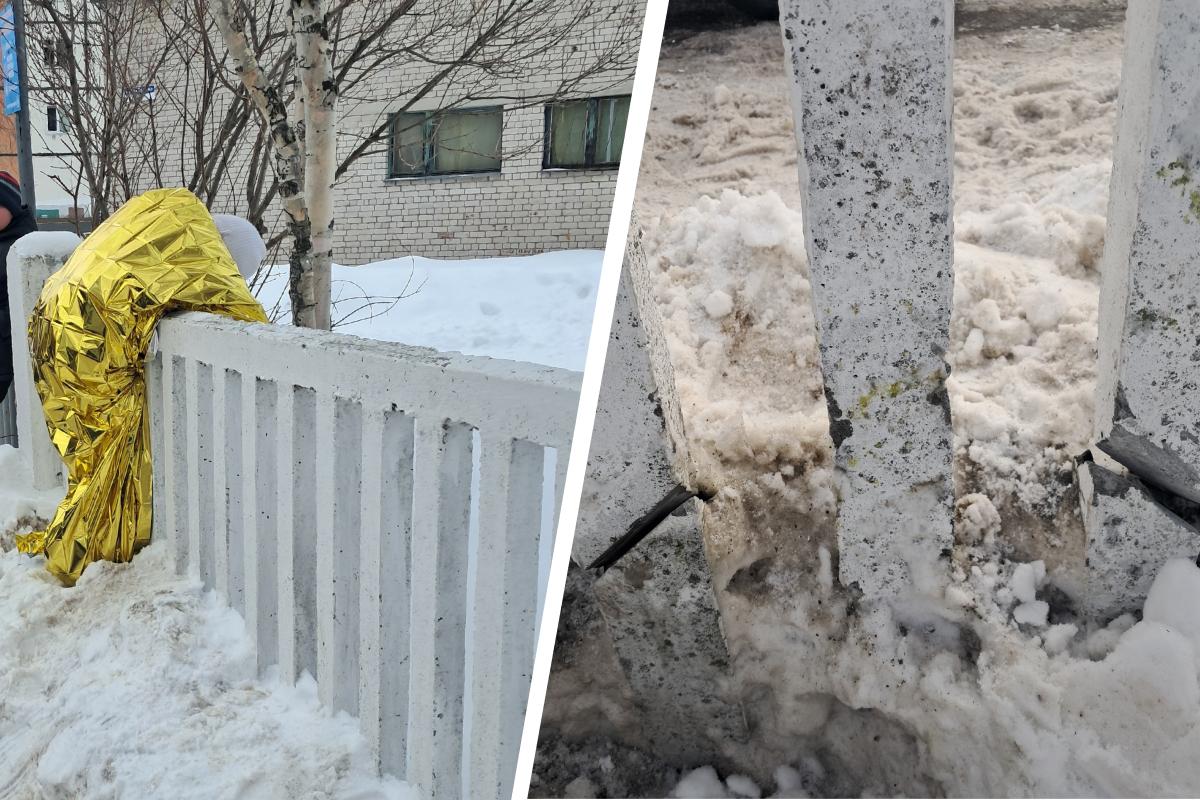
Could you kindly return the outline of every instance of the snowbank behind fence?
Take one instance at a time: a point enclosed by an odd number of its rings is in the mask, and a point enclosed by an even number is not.
[[[532,666],[541,584],[578,401],[579,374],[551,367],[435,351],[283,326],[250,325],[199,313],[165,319],[159,327],[159,348],[147,367],[155,483],[154,536],[173,541],[175,564],[223,595],[246,618],[263,670],[277,664],[285,679],[312,673],[328,706],[357,716],[384,769],[436,798],[509,796]],[[26,414],[19,430],[23,449],[44,447]],[[21,313],[27,316],[43,271],[24,280]],[[10,271],[36,270],[39,261],[10,257]]]

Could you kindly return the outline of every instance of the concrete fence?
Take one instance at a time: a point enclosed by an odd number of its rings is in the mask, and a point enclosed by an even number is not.
[[[953,541],[952,426],[945,377],[953,282],[952,120],[953,4],[951,0],[782,0],[781,20],[791,78],[805,231],[835,459],[845,481],[838,519],[840,582],[859,587],[867,599],[886,599],[917,588],[936,591],[945,572]],[[1129,4],[1118,124],[1100,293],[1098,382],[1094,447],[1080,458],[1077,483],[1086,555],[1072,591],[1085,616],[1101,621],[1139,607],[1159,567],[1170,557],[1195,557],[1200,550],[1200,416],[1194,397],[1200,384],[1200,268],[1200,3],[1183,0],[1150,0]]]
[[[196,575],[242,614],[256,643],[260,668],[278,664],[287,680],[309,672],[327,706],[356,715],[384,770],[419,787],[431,798],[488,798],[509,796],[530,680],[540,589],[577,406],[579,375],[563,370],[277,326],[250,325],[200,313],[164,319],[147,373],[154,459],[154,538],[170,540],[178,570]],[[10,271],[21,272],[31,259],[10,258]]]

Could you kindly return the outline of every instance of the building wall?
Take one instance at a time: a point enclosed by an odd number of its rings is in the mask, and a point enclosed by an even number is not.
[[[514,255],[561,249],[604,247],[617,169],[543,170],[544,101],[569,74],[574,53],[601,52],[619,42],[627,42],[632,61],[636,59],[637,37],[629,37],[628,20],[636,14],[638,31],[646,0],[603,0],[604,20],[524,69],[524,79],[487,85],[482,95],[477,84],[469,96],[451,84],[410,107],[411,112],[458,106],[459,98],[471,96],[470,105],[504,105],[503,164],[500,173],[389,178],[387,146],[357,160],[337,182],[335,261],[353,265],[408,255],[448,258]],[[341,149],[357,145],[362,131],[372,130],[391,113],[404,109],[411,93],[439,68],[434,64],[411,63],[375,73],[350,96],[342,96],[338,110]],[[570,98],[627,94],[632,90],[632,68],[620,71],[599,71],[571,84]],[[230,167],[229,189],[212,202],[213,210],[240,213],[254,130],[245,135],[247,146]],[[192,167],[178,164],[178,157],[190,158],[188,146],[168,150],[166,175],[187,174]],[[183,79],[167,70],[157,80],[160,98],[178,90]],[[169,115],[170,102],[161,102],[160,139],[175,139]],[[272,212],[266,223],[278,232],[284,228],[283,212]],[[557,13],[570,14],[565,5]]]
[[[386,152],[362,158],[338,185],[339,202],[337,261],[354,264],[409,254],[446,258],[527,254],[558,249],[603,248],[617,174],[616,169],[542,169],[543,111],[540,107],[505,111],[504,140],[507,154],[500,173],[388,179]]]

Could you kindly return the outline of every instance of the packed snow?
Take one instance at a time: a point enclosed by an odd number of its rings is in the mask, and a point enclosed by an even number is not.
[[[529,256],[464,260],[438,260],[413,256],[357,266],[333,265],[333,318],[336,332],[454,352],[531,362],[581,371],[585,362],[603,250],[567,250]],[[265,274],[257,295],[273,319],[285,319],[290,314],[285,267],[275,267]]]
[[[94,563],[74,588],[63,588],[44,568],[43,558],[26,557],[13,550],[12,535],[51,515],[61,494],[33,491],[17,450],[0,445],[0,691],[0,798],[263,798],[354,798],[358,800],[415,800],[420,795],[395,779],[376,777],[374,763],[355,720],[342,713],[333,717],[318,704],[315,681],[306,676],[294,687],[271,676],[258,679],[253,647],[241,617],[195,580],[174,576],[165,546],[154,543],[129,564]]]
[[[688,797],[1193,795],[1200,790],[1200,654],[1194,610],[1200,607],[1200,568],[1175,560],[1161,569],[1142,612],[1091,626],[1077,616],[1063,589],[1077,584],[1083,537],[1070,488],[1071,460],[1089,444],[1095,378],[1098,260],[1102,252],[1122,43],[1121,4],[1097,0],[1072,5],[1062,29],[1043,24],[1062,4],[1046,0],[995,0],[966,4],[1042,21],[1043,27],[997,30],[995,17],[977,16],[978,32],[958,36],[955,47],[955,286],[950,359],[958,495],[953,575],[940,596],[911,598],[892,607],[854,599],[834,583],[831,561],[836,494],[804,247],[789,96],[778,25],[695,33],[664,45],[639,187],[638,203],[692,452],[704,487],[718,494],[705,508],[705,531],[733,669],[727,691],[743,705],[752,734],[749,742],[716,742],[720,764],[676,764],[673,781],[648,765],[630,690],[607,676],[619,669],[610,650],[593,643],[550,680],[545,723],[576,738],[581,755],[602,753],[617,765],[596,771],[553,737],[555,763],[534,766],[546,776],[574,773],[594,784],[596,798],[617,787],[627,795]]]

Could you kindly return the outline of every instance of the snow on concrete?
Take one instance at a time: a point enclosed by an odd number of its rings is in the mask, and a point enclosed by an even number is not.
[[[1075,456],[1090,443],[1096,363],[1098,264],[1103,245],[1122,39],[1119,16],[1098,27],[994,31],[958,38],[955,45],[955,292],[949,351],[958,494],[954,567],[942,594],[890,608],[855,605],[830,581],[831,515],[837,492],[818,366],[782,50],[777,25],[705,32],[664,48],[638,193],[692,453],[705,481],[722,489],[706,509],[706,529],[737,686],[755,733],[750,745],[728,747],[725,758],[770,796],[1021,796],[1194,794],[1200,787],[1200,663],[1190,618],[1200,571],[1183,559],[1161,569],[1142,611],[1096,625],[1083,620],[1060,584],[1064,552],[1082,563],[1082,533],[1075,500],[1065,496]],[[688,765],[682,776],[700,796],[737,796],[722,774]],[[551,697],[587,695],[590,674],[578,665],[553,678]],[[1048,556],[1019,556],[1032,518],[1051,516],[1040,532]],[[636,744],[622,716],[611,715],[596,728]],[[732,311],[714,317],[707,307],[715,290],[731,297]],[[570,708],[606,708],[578,696]],[[994,5],[1047,7],[1005,0]]]
[[[582,371],[585,360],[602,257],[600,250],[573,250],[519,257],[466,260],[439,260],[410,256],[358,266],[333,265],[333,317],[336,332],[436,349],[546,364]],[[291,312],[286,290],[286,268],[274,267],[257,295],[273,319],[287,319]],[[380,304],[368,308],[365,298],[372,298]],[[408,294],[394,304],[386,299]]]
[[[272,678],[257,679],[252,646],[241,618],[195,581],[173,575],[166,548],[155,543],[127,565],[94,564],[74,588],[63,588],[44,570],[43,559],[23,556],[12,549],[11,531],[30,527],[34,516],[49,517],[61,495],[34,491],[15,449],[0,446],[0,531],[0,637],[0,797],[142,798],[340,798],[408,800],[419,795],[397,780],[375,778],[373,761],[353,719],[343,714],[331,717],[318,703],[315,682],[306,677],[294,688]]]

